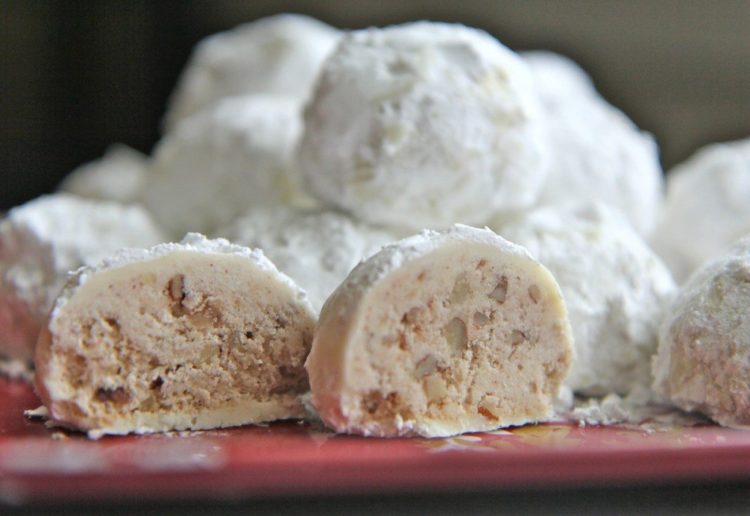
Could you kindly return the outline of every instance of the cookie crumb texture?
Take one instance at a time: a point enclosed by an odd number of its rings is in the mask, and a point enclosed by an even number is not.
[[[450,244],[393,270],[353,298],[345,287],[337,291],[324,307],[312,351],[307,364],[314,403],[324,421],[338,431],[375,436],[417,435],[436,437],[541,421],[550,415],[552,402],[567,372],[572,358],[570,330],[560,292],[548,271],[526,256],[506,255],[491,245],[464,243]],[[366,275],[367,261],[347,281]]]
[[[311,344],[314,322],[308,306],[297,301],[290,289],[243,257],[177,251],[155,259],[100,272],[81,285],[66,302],[54,311],[48,328],[42,333],[37,351],[37,388],[53,419],[60,424],[99,434],[151,433],[159,431],[224,427],[302,416],[304,412],[298,396],[309,389],[303,365]]]

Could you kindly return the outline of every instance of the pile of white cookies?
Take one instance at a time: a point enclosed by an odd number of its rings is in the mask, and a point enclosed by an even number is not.
[[[731,244],[750,231],[750,140],[713,145],[668,173],[665,189],[656,142],[598,94],[587,74],[567,58],[547,52],[514,53],[485,32],[460,25],[424,22],[345,32],[304,16],[279,14],[211,37],[198,44],[169,102],[163,137],[149,157],[120,145],[71,173],[56,192],[10,210],[0,224],[0,353],[16,364],[36,364],[36,387],[54,422],[97,435],[213,428],[308,416],[311,410],[335,431],[377,436],[442,436],[548,420],[565,392],[597,397],[615,394],[702,412],[724,426],[750,425],[750,239]]]

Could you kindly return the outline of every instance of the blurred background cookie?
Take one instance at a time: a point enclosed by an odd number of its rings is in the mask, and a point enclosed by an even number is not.
[[[423,19],[457,22],[487,30],[515,50],[548,49],[571,57],[590,74],[598,91],[642,128],[654,134],[661,150],[662,164],[666,169],[683,160],[704,144],[741,138],[750,134],[750,67],[742,66],[750,55],[750,32],[746,30],[750,7],[748,2],[686,3],[675,0],[618,2],[614,0],[555,3],[541,0],[493,2],[491,10],[480,0],[468,0],[458,3],[437,3],[425,0],[406,2],[391,0],[353,5],[343,0],[299,3],[286,0],[259,0],[251,2],[186,0],[181,3],[136,1],[124,3],[111,0],[81,3],[7,1],[0,19],[0,78],[4,98],[0,106],[0,169],[2,173],[0,208],[5,210],[50,190],[69,172],[82,163],[101,157],[111,142],[121,142],[148,154],[160,135],[167,100],[196,43],[208,35],[281,12],[296,12],[310,15],[337,28],[352,29]]]

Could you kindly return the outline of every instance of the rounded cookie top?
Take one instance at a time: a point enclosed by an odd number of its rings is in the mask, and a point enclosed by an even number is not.
[[[538,205],[551,205],[596,199],[618,208],[642,236],[648,236],[653,230],[663,199],[663,176],[656,143],[651,135],[641,131],[626,115],[611,105],[598,94],[588,76],[570,59],[548,52],[532,52],[523,55],[532,72],[533,79],[544,109],[550,156],[550,171],[540,192]]]
[[[557,108],[571,101],[571,97],[576,98],[583,96],[598,96],[590,77],[580,66],[568,57],[548,51],[535,50],[521,52],[519,54],[530,69],[543,106],[547,109]]]
[[[319,310],[327,298],[361,260],[368,257],[382,246],[396,239],[391,232],[355,220],[340,212],[316,209],[299,209],[286,206],[253,208],[218,234],[235,242],[262,250],[280,270],[292,277],[308,294],[314,307]]]
[[[291,278],[280,272],[276,267],[263,253],[260,249],[253,249],[232,243],[223,238],[209,239],[199,233],[189,233],[178,243],[163,243],[147,249],[143,248],[124,248],[94,265],[81,267],[69,280],[65,288],[56,301],[51,319],[54,319],[54,313],[61,309],[74,294],[76,290],[94,276],[102,272],[126,266],[133,263],[145,262],[174,253],[187,252],[214,255],[232,255],[248,259],[257,267],[273,276],[281,284],[291,291],[295,299],[312,311],[306,292],[299,287]]]
[[[156,148],[147,183],[143,189],[142,201],[172,236],[178,238],[190,231],[212,233],[246,211],[248,206],[283,204],[293,201],[296,194],[293,162],[294,150],[301,132],[300,104],[298,100],[279,95],[249,95],[224,99],[211,108],[184,120],[161,140]]]
[[[197,44],[170,98],[168,111],[165,117],[166,128],[172,130],[178,121],[226,97],[256,93],[269,93],[287,95],[303,101],[309,96],[320,66],[335,46],[341,36],[338,30],[310,17],[294,14],[280,14],[238,26],[232,30],[212,35]]]
[[[127,203],[135,201],[138,197],[146,179],[147,169],[147,157],[141,153],[122,144],[114,144],[108,148],[101,158],[80,166],[71,172],[62,182],[59,186],[59,190],[83,197],[96,199],[109,200]]]
[[[678,280],[683,281],[702,264],[726,251],[730,244],[750,231],[750,138],[742,140],[706,146],[686,161],[673,168],[667,175],[667,191],[666,202],[651,242],[670,267]]]
[[[459,25],[419,22],[377,29],[354,31],[346,35],[321,70],[315,93],[306,109],[304,134],[300,147],[300,166],[305,180],[315,196],[364,220],[413,228],[446,227],[455,222],[482,224],[493,211],[513,209],[533,203],[547,171],[539,106],[527,67],[520,58],[485,32]]]
[[[384,247],[377,253],[353,269],[339,289],[359,294],[368,290],[372,284],[407,263],[420,258],[448,244],[466,242],[490,245],[498,247],[504,252],[524,257],[536,262],[526,249],[503,238],[487,228],[481,229],[461,224],[456,224],[446,230],[432,230],[426,229],[415,235],[400,240]]]

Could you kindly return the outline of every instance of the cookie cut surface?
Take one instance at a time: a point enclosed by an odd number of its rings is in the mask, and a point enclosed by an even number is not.
[[[95,434],[151,433],[160,431],[224,427],[303,416],[304,410],[298,397],[309,389],[303,365],[313,338],[314,316],[303,292],[277,270],[260,252],[191,234],[180,244],[164,244],[148,250],[126,250],[95,268],[84,268],[74,277],[58,300],[38,344],[36,358],[38,392],[55,422]]]
[[[560,291],[549,272],[520,248],[487,231],[457,225],[444,232],[427,231],[387,247],[355,268],[324,306],[306,367],[310,378],[313,403],[324,421],[337,431],[376,436],[417,435],[435,437],[540,421],[550,416],[554,399],[572,360],[570,329]]]

